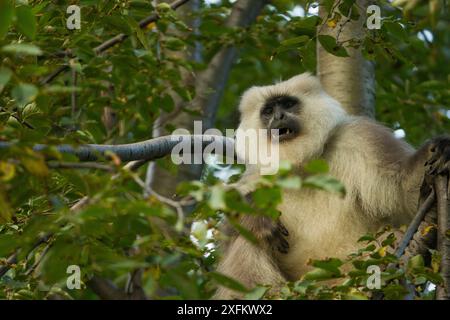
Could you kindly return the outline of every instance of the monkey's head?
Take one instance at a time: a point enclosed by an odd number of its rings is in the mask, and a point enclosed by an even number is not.
[[[334,128],[348,117],[338,102],[326,94],[317,78],[308,73],[295,76],[287,81],[280,82],[273,85],[249,88],[243,95],[239,107],[241,114],[241,122],[238,129],[245,131],[249,129],[267,129],[269,136],[267,140],[269,144],[278,143],[279,151],[281,160],[287,160],[294,164],[301,164],[321,154],[323,147]],[[237,154],[246,158],[243,152],[249,152],[238,148]]]

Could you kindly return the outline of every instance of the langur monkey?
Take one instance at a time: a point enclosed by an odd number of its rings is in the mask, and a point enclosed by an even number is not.
[[[224,247],[218,267],[218,271],[239,281],[250,288],[258,284],[276,286],[286,281],[296,281],[308,270],[307,261],[311,259],[323,259],[329,257],[345,257],[358,249],[357,241],[362,235],[376,231],[386,225],[398,226],[409,223],[416,211],[424,176],[448,165],[450,158],[450,138],[444,136],[433,139],[417,150],[402,140],[395,137],[391,130],[368,118],[347,114],[338,102],[326,93],[315,76],[305,73],[273,85],[249,88],[243,95],[239,107],[241,118],[239,129],[278,129],[279,158],[290,162],[296,172],[301,175],[302,166],[314,159],[323,158],[329,165],[330,174],[344,184],[346,191],[345,197],[321,190],[308,188],[283,190],[283,199],[278,208],[281,213],[279,221],[260,216],[243,216],[240,222],[243,226],[252,231],[259,241],[259,245],[252,244],[236,232],[231,234]],[[253,187],[251,182],[259,175],[257,166],[248,166],[237,186],[245,194],[251,193]],[[240,298],[240,294],[220,286],[213,298],[220,299]],[[246,151],[237,149],[237,154],[245,157]]]

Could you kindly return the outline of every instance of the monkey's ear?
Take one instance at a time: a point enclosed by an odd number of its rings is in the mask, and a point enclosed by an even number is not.
[[[239,110],[242,114],[246,114],[244,113],[248,112],[261,102],[261,87],[255,86],[254,86],[246,90],[242,96],[239,106]]]
[[[286,81],[286,85],[294,92],[300,92],[305,95],[314,94],[318,94],[323,91],[319,78],[315,76],[308,72],[295,76]]]

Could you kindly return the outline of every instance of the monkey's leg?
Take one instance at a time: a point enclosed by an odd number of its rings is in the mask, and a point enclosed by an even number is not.
[[[261,243],[261,245],[256,245],[250,242],[241,236],[237,236],[228,246],[218,267],[218,272],[222,273],[240,282],[249,288],[251,288],[257,284],[265,285],[269,285],[273,288],[286,281],[278,267],[271,253],[272,251],[268,243]],[[242,293],[231,290],[220,286],[212,299],[237,299],[242,297]]]

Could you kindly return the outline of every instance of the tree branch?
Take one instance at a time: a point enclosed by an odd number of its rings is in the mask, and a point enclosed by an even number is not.
[[[90,288],[102,299],[107,300],[127,300],[128,296],[125,292],[121,290],[111,281],[97,276],[93,276],[87,283]]]
[[[80,162],[57,162],[51,161],[53,162],[47,162],[47,166],[50,168],[61,169],[95,169],[102,170],[110,172],[114,172],[114,168],[112,166],[101,164],[94,162],[78,163]]]
[[[435,202],[436,197],[433,190],[427,198],[419,208],[415,216],[409,225],[408,228],[395,252],[395,256],[398,258],[402,257],[405,253],[405,251],[413,238],[414,235],[417,231],[421,222],[423,221],[426,214],[431,208]]]
[[[164,136],[140,142],[128,144],[116,145],[109,145],[89,144],[77,146],[72,146],[67,144],[54,146],[59,152],[64,153],[74,154],[82,161],[92,161],[101,160],[102,156],[108,158],[108,153],[114,153],[123,161],[146,160],[152,160],[160,158],[170,154],[173,148],[180,143],[190,143],[191,148],[195,145],[201,145],[201,150],[212,143],[221,145],[223,151],[234,147],[234,140],[225,136],[211,135],[173,135],[171,136]],[[43,151],[51,147],[44,144],[37,144],[32,149],[36,151]],[[14,145],[8,142],[0,142],[0,150]]]

